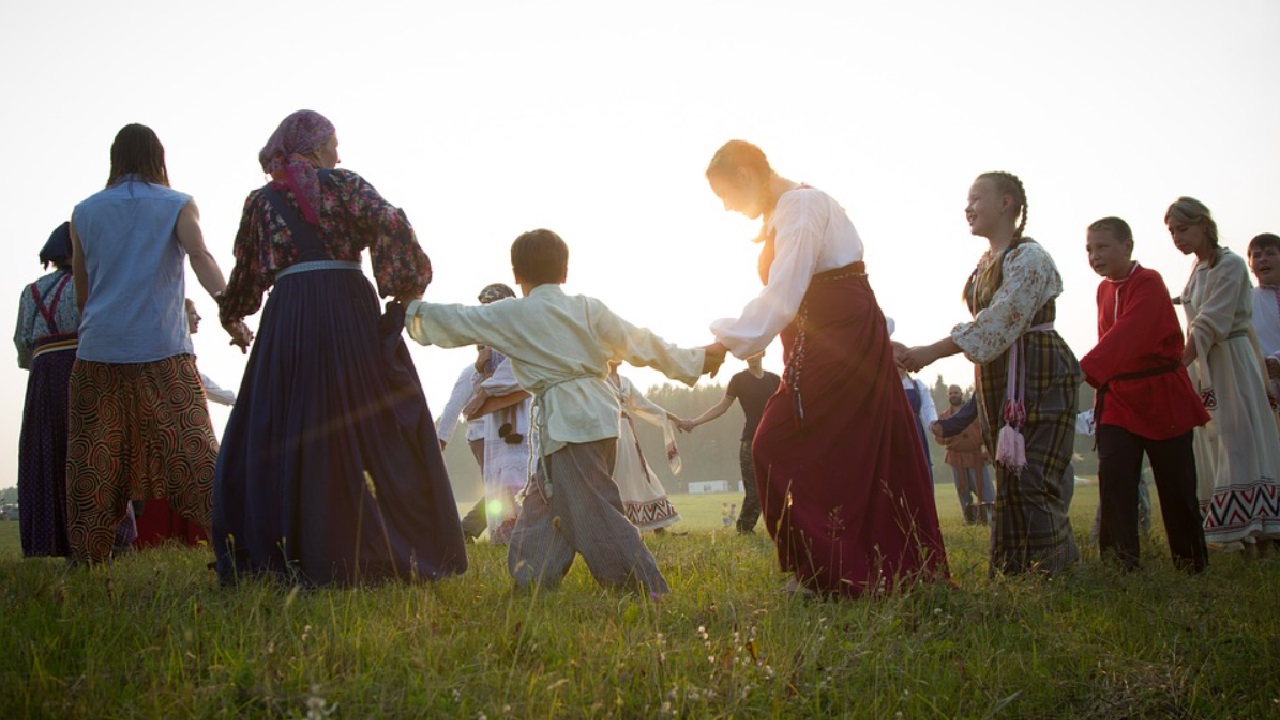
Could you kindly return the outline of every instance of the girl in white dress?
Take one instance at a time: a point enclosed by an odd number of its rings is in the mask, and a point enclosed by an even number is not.
[[[670,501],[660,480],[645,460],[634,430],[634,422],[637,418],[661,427],[664,435],[664,444],[673,473],[680,473],[680,461],[674,438],[674,421],[678,419],[647,398],[628,380],[617,373],[619,362],[610,360],[608,382],[617,395],[622,413],[614,478],[617,483],[625,515],[641,531],[660,530],[679,521],[680,515]]]
[[[516,381],[510,360],[495,353],[499,359],[492,375],[480,384],[480,388],[494,408],[481,414],[484,420],[484,452],[483,475],[485,495],[485,512],[489,541],[495,544],[508,544],[519,513],[518,494],[526,487],[532,467],[533,429],[530,422],[531,397]]]
[[[1195,255],[1197,260],[1181,297],[1188,321],[1188,339],[1183,359],[1212,419],[1207,425],[1195,429],[1194,445],[1206,542],[1218,549],[1241,549],[1258,541],[1280,538],[1280,491],[1277,487],[1277,476],[1280,471],[1280,447],[1275,420],[1268,403],[1262,359],[1251,325],[1252,313],[1251,285],[1245,260],[1219,244],[1217,227],[1204,203],[1184,196],[1170,206],[1164,218],[1176,248],[1186,255]]]

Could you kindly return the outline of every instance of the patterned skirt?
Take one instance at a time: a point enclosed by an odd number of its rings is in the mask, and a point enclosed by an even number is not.
[[[1203,397],[1213,398],[1206,405],[1212,420],[1207,424],[1194,430],[1194,443],[1198,488],[1206,542],[1218,545],[1280,538],[1280,442],[1277,438],[1274,416],[1268,407],[1262,369],[1259,365],[1254,344],[1246,335],[1227,339],[1211,347],[1203,358],[1192,366],[1192,378]]]
[[[69,556],[70,550],[67,534],[66,487],[66,460],[68,437],[68,390],[76,353],[75,346],[61,350],[39,353],[33,359],[28,382],[19,447],[18,492],[19,496],[21,544],[23,555],[29,557]],[[118,547],[131,544],[136,534],[131,509],[117,527],[114,544]]]
[[[617,458],[614,471],[614,478],[618,486],[624,512],[630,522],[642,531],[657,530],[674,524],[682,518],[669,500],[663,485],[643,456],[639,442],[635,434],[633,420],[625,415],[620,425]]]
[[[991,526],[990,572],[1019,573],[1034,570],[1057,572],[1079,560],[1079,550],[1074,539],[1068,513],[1074,478],[1066,475],[1072,459],[1078,390],[1082,375],[1077,360],[1061,337],[1054,331],[1028,333],[1022,336],[1021,361],[1025,370],[1025,423],[1021,430],[1026,446],[1026,467],[1016,475],[996,462],[996,504]],[[980,397],[979,412],[985,443],[992,458],[996,457],[996,439],[1003,422],[1009,352],[994,361],[975,367],[977,391]],[[1051,321],[1053,316],[1033,320],[1033,325]]]
[[[167,497],[194,520],[207,525],[211,510],[212,473],[218,449],[194,357],[183,354],[148,363],[120,364],[76,360],[69,385],[67,475],[68,531],[73,558],[94,562],[103,560],[109,552],[103,541],[103,528],[113,526],[132,512],[129,500]]]

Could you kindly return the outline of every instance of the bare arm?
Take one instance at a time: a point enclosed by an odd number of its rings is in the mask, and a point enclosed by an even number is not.
[[[176,227],[179,243],[188,254],[191,266],[195,273],[200,284],[215,298],[226,289],[225,277],[206,245],[199,224],[199,211],[193,199],[183,207],[178,216]]]
[[[176,226],[179,243],[188,254],[191,266],[200,283],[215,301],[220,301],[226,286],[225,276],[205,244],[202,232],[199,225],[199,211],[193,199],[180,210]],[[242,321],[223,326],[232,339],[231,344],[238,346],[244,353],[253,338],[253,334]]]
[[[72,248],[73,281],[75,290],[78,313],[83,314],[89,291],[87,272],[84,262],[81,244],[73,221],[70,227],[70,233]]]
[[[732,406],[736,398],[730,395],[726,394],[719,403],[704,412],[696,418],[687,422],[686,430],[690,430],[699,425],[707,423],[720,417]]]
[[[961,352],[961,347],[949,336],[930,345],[913,347],[904,351],[896,351],[898,364],[909,372],[918,372],[925,367],[943,358],[952,356]]]

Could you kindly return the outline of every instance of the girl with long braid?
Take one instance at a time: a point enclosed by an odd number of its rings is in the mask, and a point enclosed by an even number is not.
[[[765,287],[737,318],[717,320],[710,328],[718,341],[741,359],[756,355],[781,332],[786,365],[782,384],[767,403],[752,442],[755,477],[765,521],[792,591],[841,596],[888,593],[928,578],[946,580],[948,572],[929,470],[920,447],[920,437],[894,364],[886,320],[870,286],[863,262],[863,243],[844,209],[826,193],[785,179],[773,171],[761,149],[737,139],[724,145],[714,156],[705,175],[726,209],[763,220],[758,268]]]
[[[1071,459],[1080,372],[1078,361],[1053,326],[1056,298],[1062,291],[1062,280],[1049,253],[1040,244],[1023,235],[1027,218],[1027,197],[1020,179],[1008,172],[988,172],[977,177],[969,192],[966,216],[972,234],[989,239],[989,248],[967,280],[963,295],[974,320],[957,324],[948,336],[930,345],[897,349],[900,365],[914,373],[942,358],[962,353],[975,364],[979,412],[987,448],[997,463],[997,495],[992,530],[990,569],[992,573],[1055,572],[1066,568],[1080,558],[1067,513],[1074,478],[1064,476]]]

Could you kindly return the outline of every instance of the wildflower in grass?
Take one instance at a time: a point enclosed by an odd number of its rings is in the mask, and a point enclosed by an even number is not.
[[[317,684],[313,684],[305,701],[306,712],[304,720],[320,720],[328,718],[334,714],[338,708],[338,704],[329,705],[327,701],[321,694],[321,687]]]
[[[846,525],[843,519],[843,507],[838,505],[834,507],[829,511],[827,521],[827,536],[833,540],[838,540],[843,534],[846,528]]]

